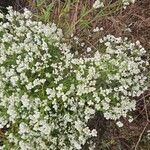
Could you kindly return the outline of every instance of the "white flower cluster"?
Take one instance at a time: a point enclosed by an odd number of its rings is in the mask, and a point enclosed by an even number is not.
[[[70,65],[73,55],[69,51],[69,47],[65,44],[61,44],[59,40],[63,37],[61,29],[57,28],[54,23],[45,25],[42,22],[32,21],[32,15],[26,8],[23,14],[13,11],[11,7],[9,7],[7,16],[0,15],[6,22],[0,22],[0,111],[0,128],[7,127],[6,138],[3,142],[3,149],[40,150],[54,150],[58,149],[65,150],[81,149],[81,146],[84,145],[87,139],[97,134],[96,129],[90,130],[87,126],[87,120],[96,112],[92,107],[85,104],[86,103],[82,97],[76,96],[75,90],[79,84],[76,78],[75,74]]]
[[[102,0],[96,0],[93,5],[94,10],[95,9],[99,8],[104,7],[104,4]]]
[[[90,130],[86,124],[92,116],[93,117],[96,111],[101,111],[104,115],[106,119],[111,119],[118,120],[121,116],[126,117],[128,112],[135,109],[135,101],[130,99],[135,96],[139,96],[147,87],[146,84],[147,78],[145,77],[147,61],[142,59],[145,51],[138,41],[135,45],[126,39],[116,38],[110,34],[99,41],[101,48],[89,57],[78,57],[70,51],[70,46],[61,42],[63,36],[61,29],[57,28],[55,24],[45,25],[40,22],[32,21],[32,14],[27,10],[22,14],[13,10],[9,6],[7,15],[3,17],[6,21],[0,23],[0,111],[0,128],[7,128],[3,142],[3,149],[40,150],[76,150],[81,149],[88,139],[97,135],[96,129]]]
[[[104,3],[103,0],[96,0],[93,4],[93,8],[96,9],[104,7]],[[121,0],[123,5],[123,8],[126,9],[126,7],[132,3],[135,3],[135,0]]]
[[[147,138],[150,142],[150,130],[148,130],[147,133]]]
[[[123,7],[125,10],[127,6],[131,4],[134,4],[136,0],[122,0],[123,6]]]

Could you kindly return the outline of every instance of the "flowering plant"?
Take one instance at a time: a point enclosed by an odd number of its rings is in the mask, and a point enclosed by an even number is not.
[[[103,0],[95,0],[95,2],[93,4],[93,8],[96,9],[104,7],[104,3]],[[121,0],[121,3],[124,9],[126,9],[127,6],[131,4],[135,3],[135,0]]]
[[[64,150],[72,150],[81,149],[88,139],[97,135],[96,129],[90,130],[87,125],[88,120],[93,117],[96,111],[102,112],[105,118],[117,120],[122,116],[126,118],[128,111],[135,110],[135,101],[130,97],[138,96],[147,88],[146,83],[147,78],[145,77],[147,61],[141,58],[145,53],[144,48],[137,42],[135,45],[126,39],[119,38],[109,35],[100,40],[100,46],[94,54],[89,57],[83,57],[77,56],[70,51],[70,46],[62,42],[63,36],[62,31],[54,23],[45,25],[41,22],[33,21],[31,12],[26,9],[23,14],[14,11],[9,6],[7,16],[0,15],[3,21],[0,24],[0,110],[0,128],[6,128],[5,137],[3,140],[3,149],[40,150],[55,150],[59,149]]]

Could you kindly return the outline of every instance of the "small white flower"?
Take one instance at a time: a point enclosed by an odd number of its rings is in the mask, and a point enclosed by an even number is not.
[[[128,120],[130,123],[133,122],[133,117],[131,116],[130,115]]]
[[[31,82],[27,85],[26,84],[26,88],[29,90],[30,90],[34,87],[33,86]]]
[[[136,45],[139,46],[140,46],[140,41],[136,41]]]
[[[28,95],[24,95],[21,97],[21,101],[24,107],[28,108],[29,104],[29,102]]]
[[[129,0],[132,2],[130,3],[135,3],[136,0]]]
[[[100,31],[99,27],[97,27],[93,29],[93,32],[97,32]]]
[[[119,121],[115,123],[117,124],[118,127],[123,127],[123,123]]]
[[[81,47],[84,47],[85,43],[83,41],[81,44]]]
[[[4,17],[4,16],[1,12],[0,14],[0,19],[3,19]]]
[[[97,136],[97,132],[96,129],[93,129],[91,133],[92,136],[95,137]]]
[[[103,31],[105,29],[102,27],[101,26],[100,31]]]
[[[75,148],[78,150],[80,150],[82,148],[80,144],[75,141],[73,143]]]
[[[20,122],[19,129],[19,134],[23,134],[28,132],[29,130],[27,126],[23,121],[21,124]]]
[[[11,82],[13,86],[16,86],[17,83],[16,82],[18,81],[18,77],[16,76],[12,76],[10,79]]]
[[[93,5],[93,8],[96,9],[102,7],[104,7],[104,3],[102,2],[100,1],[102,0],[96,0]]]
[[[90,52],[92,49],[89,47],[87,47],[87,52]]]

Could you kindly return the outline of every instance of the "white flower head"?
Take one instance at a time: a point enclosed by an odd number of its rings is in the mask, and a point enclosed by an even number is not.
[[[123,127],[123,123],[121,121],[117,121],[119,122],[116,122],[117,126],[119,127]]]
[[[87,52],[90,52],[92,50],[91,47],[87,47]]]
[[[4,17],[4,16],[1,12],[0,14],[0,19],[3,19]]]
[[[100,31],[99,27],[97,27],[93,29],[93,32],[97,32]]]
[[[93,5],[93,8],[96,9],[102,7],[104,7],[104,3],[100,0],[96,0]]]

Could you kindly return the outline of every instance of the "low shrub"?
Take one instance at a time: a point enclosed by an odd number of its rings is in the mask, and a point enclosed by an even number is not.
[[[88,139],[97,135],[96,129],[90,130],[86,124],[94,115],[96,111],[101,111],[106,119],[118,120],[121,116],[126,117],[128,112],[135,109],[136,103],[132,98],[141,94],[143,90],[147,90],[147,78],[145,75],[147,72],[146,66],[148,63],[143,57],[146,51],[138,42],[136,44],[132,43],[126,39],[119,38],[109,35],[100,40],[99,47],[94,53],[89,56],[78,56],[71,52],[71,47],[64,42],[62,31],[54,23],[50,24],[44,24],[41,22],[33,21],[31,12],[26,9],[22,14],[13,10],[9,6],[7,15],[0,14],[1,18],[0,27],[0,129],[6,129],[4,138],[2,140],[3,144],[2,149],[41,150],[72,150],[81,149]]]

